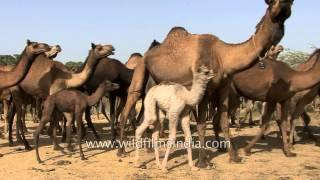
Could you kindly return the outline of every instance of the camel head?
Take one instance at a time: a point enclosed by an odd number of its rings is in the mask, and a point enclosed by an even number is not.
[[[284,49],[282,45],[276,45],[275,47],[273,44],[267,53],[267,58],[270,60],[276,60],[278,56]]]
[[[91,44],[92,48],[91,53],[93,53],[92,55],[96,57],[98,59],[104,58],[114,54],[115,48],[111,45],[103,45],[91,43],[93,44]]]
[[[58,45],[56,45],[52,47],[51,50],[45,53],[48,58],[51,59],[55,58],[58,54],[59,53],[62,51],[61,47]]]
[[[271,19],[275,22],[283,22],[288,18],[290,17],[291,13],[291,7],[293,3],[294,0],[265,0],[265,1],[269,6],[268,10],[271,16]]]
[[[114,83],[113,83],[110,81],[106,81],[104,82],[105,84],[105,92],[109,92],[112,91],[119,89],[120,87],[118,84]]]
[[[43,43],[33,42],[29,40],[27,40],[27,44],[25,50],[26,53],[32,55],[38,55],[42,53],[44,53],[50,51],[52,47],[47,44]]]

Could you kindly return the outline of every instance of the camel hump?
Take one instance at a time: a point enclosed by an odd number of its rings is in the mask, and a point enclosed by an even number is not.
[[[185,28],[181,27],[173,27],[169,32],[167,35],[167,36],[164,42],[170,41],[174,41],[180,39],[186,38],[189,34],[189,33]]]
[[[135,52],[137,53],[132,53],[130,56],[130,58],[135,57],[142,57],[142,54],[140,53]]]

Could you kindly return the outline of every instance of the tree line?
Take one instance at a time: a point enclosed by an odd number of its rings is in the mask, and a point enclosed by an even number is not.
[[[290,49],[286,49],[279,55],[278,60],[285,62],[291,66],[293,67],[301,63],[306,61],[310,54],[307,53],[302,51],[294,50]],[[19,54],[16,54],[12,55],[0,55],[0,64],[3,65],[15,65],[17,62],[20,56]],[[66,68],[70,70],[76,70],[80,68],[83,64],[83,62],[79,61],[67,61],[65,64]],[[311,47],[314,48],[316,47]]]

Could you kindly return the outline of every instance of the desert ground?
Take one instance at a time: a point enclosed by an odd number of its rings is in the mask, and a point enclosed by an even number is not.
[[[78,151],[65,155],[58,151],[54,151],[47,135],[40,135],[40,155],[44,163],[40,165],[36,160],[35,151],[25,151],[22,145],[17,145],[13,147],[9,147],[7,141],[3,136],[0,140],[0,151],[4,156],[0,158],[0,179],[20,179],[24,178],[33,179],[165,179],[269,179],[320,179],[320,147],[313,141],[309,139],[302,132],[302,123],[299,123],[298,129],[302,137],[294,147],[294,151],[298,156],[294,158],[288,158],[283,155],[281,148],[281,142],[276,124],[272,122],[265,140],[261,140],[255,147],[251,156],[244,156],[241,148],[254,136],[258,129],[258,126],[251,128],[246,126],[240,131],[231,130],[232,135],[235,143],[244,162],[237,164],[229,162],[227,153],[220,152],[213,148],[207,149],[208,155],[215,167],[211,169],[202,169],[198,171],[191,171],[187,163],[186,149],[180,149],[173,151],[168,162],[169,172],[164,174],[156,168],[153,153],[149,153],[143,150],[141,154],[141,161],[146,162],[146,169],[134,168],[133,164],[134,160],[134,149],[127,149],[129,155],[125,158],[120,158],[116,156],[116,149],[88,149],[85,143],[83,144],[85,155],[88,159],[84,161],[80,160]],[[104,141],[110,138],[110,131],[105,119],[93,121]],[[318,139],[320,138],[320,122],[318,113],[312,113],[312,129]],[[27,121],[27,125],[29,129],[27,136],[31,145],[33,145],[32,134],[37,124]],[[208,121],[207,130],[207,140],[213,140],[212,133],[212,127]],[[194,162],[197,161],[198,150],[194,148],[193,153]],[[93,139],[90,130],[86,138],[87,140]],[[193,122],[193,136],[197,136],[195,125]],[[161,148],[160,155],[163,156],[165,150]],[[178,131],[181,139],[182,130]],[[133,133],[129,134],[132,138]]]

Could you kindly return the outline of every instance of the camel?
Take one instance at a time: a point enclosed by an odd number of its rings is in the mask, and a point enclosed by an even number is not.
[[[229,44],[224,42],[215,36],[207,34],[191,34],[183,28],[179,27],[175,27],[170,31],[162,44],[155,47],[145,53],[143,63],[139,63],[136,68],[133,75],[132,82],[129,88],[127,101],[121,116],[120,129],[120,141],[124,140],[124,129],[128,115],[132,108],[143,92],[146,82],[146,78],[150,74],[157,84],[163,81],[175,82],[185,86],[190,87],[192,82],[192,76],[199,65],[205,65],[212,69],[216,75],[209,83],[205,97],[199,105],[199,115],[197,119],[197,129],[201,146],[204,147],[205,123],[205,113],[208,102],[213,93],[218,92],[221,94],[219,110],[223,112],[221,117],[221,121],[227,117],[227,102],[229,83],[222,83],[222,80],[227,78],[237,72],[243,70],[259,60],[271,46],[276,44],[281,40],[284,35],[284,22],[290,17],[293,0],[264,0],[268,6],[265,14],[260,22],[254,35],[248,40],[239,44]],[[204,148],[201,148],[199,152],[199,158],[198,167],[207,167],[208,162]],[[221,124],[226,140],[230,142],[229,125],[225,119]],[[231,146],[228,149],[232,161],[238,162],[241,161],[231,142]],[[118,149],[118,156],[123,156],[125,152],[124,146]]]
[[[185,140],[187,144],[188,159],[189,165],[192,170],[199,170],[194,165],[192,158],[191,140],[192,140],[190,128],[190,109],[186,106],[194,106],[198,104],[204,96],[208,81],[213,77],[213,71],[209,72],[208,68],[204,66],[200,66],[199,72],[195,72],[193,79],[191,90],[188,90],[185,86],[175,83],[163,83],[155,86],[150,89],[147,94],[144,101],[145,107],[145,117],[142,123],[136,131],[136,142],[140,141],[143,133],[149,126],[153,127],[154,131],[152,135],[152,139],[154,147],[156,163],[161,170],[167,173],[167,163],[171,147],[175,143],[177,126],[180,119],[185,136]],[[164,117],[164,112],[169,116],[169,137],[167,149],[162,164],[160,164],[158,146],[160,126],[163,122],[160,117]],[[139,156],[139,147],[136,148],[136,167],[140,167],[138,162]]]
[[[290,99],[298,92],[315,87],[320,81],[320,61],[313,64],[312,68],[304,72],[294,70],[285,63],[278,61],[263,60],[264,68],[262,69],[259,63],[255,64],[250,68],[238,73],[233,76],[233,84],[238,94],[245,97],[245,98],[267,102],[262,118],[262,123],[260,131],[256,136],[244,149],[245,152],[248,156],[251,152],[251,149],[254,145],[264,134],[268,126],[267,126],[278,102],[281,106],[281,120],[280,118],[284,154],[288,157],[292,157],[296,155],[295,153],[291,152],[288,142],[287,131],[288,125],[287,123],[289,103]],[[316,50],[310,58],[318,58],[320,53]]]
[[[116,106],[116,97],[126,98],[127,89],[130,84],[133,71],[127,68],[119,61],[115,59],[109,58],[104,58],[98,63],[92,75],[88,80],[83,86],[84,90],[90,94],[94,92],[100,83],[107,80],[120,85],[119,89],[109,93],[110,109],[110,114],[112,134],[112,139],[116,138],[115,137],[114,124],[116,120],[117,115]],[[88,123],[88,125],[93,123],[90,116],[90,108],[87,108],[85,112],[86,120]],[[90,126],[96,138],[100,138],[97,133],[93,126]],[[108,71],[105,70],[108,69]]]
[[[21,120],[21,115],[24,114],[24,110],[20,104],[23,104],[23,100],[26,95],[43,99],[52,94],[67,88],[77,88],[83,85],[93,73],[93,69],[95,69],[97,62],[103,59],[108,56],[113,54],[114,48],[112,45],[104,45],[96,44],[92,43],[84,66],[81,72],[77,73],[72,73],[68,71],[65,67],[55,61],[53,61],[44,54],[38,56],[33,64],[30,69],[30,71],[23,81],[12,91],[13,99],[15,106],[17,113],[17,119]],[[9,118],[10,119],[9,124],[9,144],[13,144],[11,135],[12,133],[12,125],[10,125],[10,122],[12,122],[15,110],[13,107]],[[26,140],[23,140],[25,145],[26,149],[31,149],[31,148]],[[22,96],[23,93],[25,96]]]
[[[231,90],[229,92],[229,97],[228,102],[229,106],[228,113],[231,118],[232,124],[236,124],[237,129],[240,129],[240,115],[238,112],[238,108],[240,108],[240,96],[237,92],[236,87],[235,88],[233,83],[231,86]],[[279,54],[284,50],[283,46],[279,45],[275,45],[277,46],[271,46],[271,47],[267,52],[265,55],[265,60],[274,61],[278,58]],[[249,113],[249,123],[250,127],[254,125],[252,118],[252,110],[254,102],[255,101],[253,101],[246,99],[245,98],[246,114],[245,116],[246,118]],[[238,123],[235,123],[236,119],[238,119],[237,122]],[[218,128],[217,125],[216,128]]]
[[[319,95],[320,89],[320,84],[313,86],[313,87],[297,93],[291,98],[290,105],[290,111],[289,109],[290,114],[289,118],[290,122],[290,131],[289,146],[293,148],[294,138],[294,132],[296,124],[295,121],[299,116],[301,116],[305,123],[305,128],[310,137],[314,139],[314,138],[308,126],[309,122],[310,122],[310,118],[307,114],[304,109],[306,105],[310,103]],[[318,49],[314,51],[314,52],[306,62],[298,65],[295,69],[298,71],[305,72],[309,71],[314,65],[320,61],[320,49]]]
[[[27,40],[27,44],[23,52],[22,53],[18,63],[16,67],[9,71],[0,71],[0,90],[5,89],[16,85],[22,81],[26,76],[31,66],[36,58],[41,54],[51,50],[50,46],[46,44],[42,43],[32,42],[29,40]]]
[[[94,93],[89,96],[85,94],[78,90],[70,89],[60,91],[54,94],[49,96],[44,102],[43,115],[41,119],[40,123],[36,130],[34,134],[34,140],[35,144],[37,161],[40,163],[44,162],[40,158],[38,149],[39,135],[43,128],[44,128],[45,124],[49,122],[54,111],[58,111],[64,113],[66,117],[72,117],[67,119],[67,138],[68,148],[71,149],[71,126],[73,118],[74,117],[77,123],[77,134],[78,142],[80,153],[81,161],[86,159],[83,153],[82,148],[81,142],[82,132],[82,116],[85,109],[92,106],[97,103],[106,92],[112,91],[118,89],[119,87],[118,85],[107,81],[108,82],[101,83]]]

